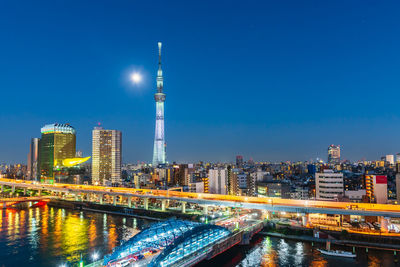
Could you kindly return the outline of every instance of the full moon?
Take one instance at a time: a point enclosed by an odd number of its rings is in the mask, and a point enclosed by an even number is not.
[[[142,81],[142,76],[138,73],[133,73],[131,76],[131,80],[135,83],[140,83],[141,79]]]

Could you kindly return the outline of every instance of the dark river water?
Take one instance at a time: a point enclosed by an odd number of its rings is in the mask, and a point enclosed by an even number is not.
[[[85,264],[93,262],[91,257],[95,252],[102,257],[109,252],[123,240],[127,240],[141,229],[139,228],[151,222],[130,217],[114,216],[100,213],[84,212],[44,206],[42,207],[20,210],[9,209],[0,211],[0,266],[63,266],[77,266],[81,258]],[[261,236],[254,236],[252,244],[244,246],[237,246],[208,261],[201,262],[198,266],[330,266],[399,266],[391,252],[377,251],[370,250],[368,254],[363,250],[357,250],[357,259],[346,259],[323,256],[309,243],[292,241]]]

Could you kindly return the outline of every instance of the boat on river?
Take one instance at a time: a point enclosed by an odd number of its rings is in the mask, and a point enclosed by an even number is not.
[[[357,255],[351,252],[344,251],[338,250],[330,250],[318,249],[322,254],[332,256],[346,257],[351,258],[355,258],[356,256]]]

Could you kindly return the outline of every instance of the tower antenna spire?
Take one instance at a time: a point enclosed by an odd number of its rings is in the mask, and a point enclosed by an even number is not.
[[[159,56],[159,68],[161,68],[161,55],[162,43],[160,42],[158,42]]]

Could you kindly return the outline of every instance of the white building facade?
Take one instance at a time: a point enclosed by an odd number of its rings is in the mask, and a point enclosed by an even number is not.
[[[344,193],[344,188],[343,173],[336,173],[332,170],[324,170],[324,172],[315,174],[316,192],[316,199],[321,200],[334,200]]]
[[[227,176],[228,172],[227,169],[221,168],[218,168],[214,169],[210,169],[208,179],[209,193],[214,194],[227,194]]]

